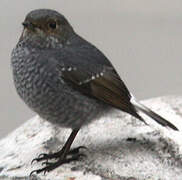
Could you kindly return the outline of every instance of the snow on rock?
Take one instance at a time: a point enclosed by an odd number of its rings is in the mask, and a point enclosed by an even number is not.
[[[29,120],[20,127],[4,138],[0,142],[0,180],[22,180],[26,179],[39,180],[173,180],[182,180],[182,96],[169,96],[150,99],[142,102],[143,103],[161,115],[175,124],[181,131],[174,131],[160,126],[152,122],[150,118],[145,117],[146,121],[152,126],[147,126],[138,120],[126,114],[116,110],[110,114],[94,122],[88,126],[83,127],[78,134],[74,142],[72,147],[84,145],[89,149],[83,151],[87,156],[79,161],[64,165],[44,175],[43,173],[29,177],[31,171],[42,167],[40,162],[31,164],[32,159],[36,157],[41,153],[55,152],[61,148],[68,137],[71,131],[70,129],[58,128],[43,120],[37,116]]]

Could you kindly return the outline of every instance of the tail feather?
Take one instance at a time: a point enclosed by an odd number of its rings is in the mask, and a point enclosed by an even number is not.
[[[178,130],[178,128],[174,125],[162,117],[156,113],[154,112],[150,109],[142,104],[138,102],[132,97],[133,98],[131,103],[133,104],[137,111],[140,111],[147,115],[153,119],[158,123],[163,126],[167,126],[173,129],[174,130]]]

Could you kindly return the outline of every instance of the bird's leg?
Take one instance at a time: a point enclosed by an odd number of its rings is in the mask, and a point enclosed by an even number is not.
[[[63,147],[61,150],[55,153],[49,154],[41,154],[37,157],[39,158],[32,159],[34,160],[31,162],[38,161],[36,162],[47,160],[41,164],[45,165],[43,164],[47,165],[44,168],[32,171],[30,174],[30,176],[34,173],[38,173],[36,174],[43,172],[45,173],[50,171],[54,169],[63,164],[78,160],[81,157],[79,156],[84,156],[84,154],[79,153],[79,149],[84,148],[86,147],[82,146],[81,146],[74,149],[70,150],[71,145],[73,142],[79,130],[80,129],[74,129]],[[57,159],[55,158],[59,159],[55,162],[48,162],[49,159]],[[71,157],[66,157],[69,155],[71,155]]]

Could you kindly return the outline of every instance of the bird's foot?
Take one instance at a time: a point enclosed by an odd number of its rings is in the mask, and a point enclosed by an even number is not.
[[[33,159],[32,162],[38,162],[45,161],[41,163],[43,164],[41,165],[47,165],[43,168],[35,170],[30,173],[30,176],[35,173],[38,174],[42,172],[44,172],[44,175],[47,172],[49,172],[61,165],[67,163],[74,161],[76,161],[80,159],[80,157],[85,157],[86,155],[82,153],[78,152],[81,150],[79,149],[86,149],[86,147],[82,146],[75,148],[70,150],[66,155],[63,155],[63,151],[62,150],[58,152],[49,154],[45,154],[45,153],[39,155],[38,158]],[[48,161],[52,159],[58,159],[58,160],[54,162],[50,162]]]

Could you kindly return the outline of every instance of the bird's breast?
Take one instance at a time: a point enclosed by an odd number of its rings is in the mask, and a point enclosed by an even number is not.
[[[12,58],[11,60],[13,72],[13,77],[15,86],[17,91],[19,95],[25,102],[29,106],[34,109],[35,108],[44,103],[47,101],[48,102],[54,98],[55,94],[59,91],[60,94],[60,88],[61,82],[60,80],[54,71],[44,64],[40,63],[37,61],[37,57],[32,55],[30,56],[27,52],[26,54],[20,53],[14,52],[16,53],[12,53]]]

